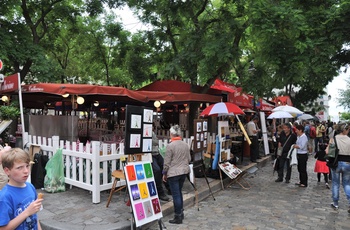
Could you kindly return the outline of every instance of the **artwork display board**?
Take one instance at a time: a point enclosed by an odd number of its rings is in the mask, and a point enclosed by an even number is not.
[[[229,125],[228,121],[218,121],[218,132],[220,143],[220,156],[219,160],[220,162],[225,161],[230,159],[230,154],[231,152],[229,144],[231,139],[230,138],[230,134]]]
[[[193,150],[196,152],[198,152],[206,149],[208,144],[207,140],[208,132],[208,120],[206,119],[195,119],[194,122],[194,137]]]
[[[235,165],[228,162],[222,162],[224,163],[219,163],[219,166],[222,171],[228,176],[232,179],[235,179],[238,175],[242,173],[242,170],[240,169],[236,166]]]
[[[162,212],[152,169],[150,161],[140,161],[138,162],[130,162],[124,167],[124,171],[126,175],[126,180],[127,184],[136,227],[138,227],[153,221],[162,218]]]
[[[149,108],[140,106],[136,106],[126,105],[126,117],[125,124],[126,128],[125,135],[125,154],[131,154],[152,153],[152,130],[153,116],[153,112],[152,108]]]

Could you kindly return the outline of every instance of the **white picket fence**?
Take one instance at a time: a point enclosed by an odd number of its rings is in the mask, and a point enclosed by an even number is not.
[[[92,203],[100,203],[100,192],[106,190],[111,189],[113,181],[112,182],[111,172],[122,166],[121,160],[125,159],[126,156],[117,152],[116,144],[101,144],[97,141],[94,141],[84,147],[82,142],[77,145],[76,141],[72,143],[68,141],[59,140],[59,136],[54,136],[51,138],[36,136],[32,136],[27,133],[24,133],[23,140],[26,146],[35,145],[40,146],[42,153],[50,158],[55,154],[58,149],[62,149],[64,159],[65,175],[65,183],[90,191],[92,194]],[[117,186],[126,185],[124,180],[118,182]]]
[[[92,192],[92,203],[100,203],[100,192],[111,189],[113,183],[112,172],[117,169],[121,169],[122,165],[122,161],[126,159],[128,155],[124,155],[124,149],[122,143],[119,148],[116,144],[107,144],[97,141],[93,141],[83,146],[83,143],[79,143],[60,140],[58,135],[50,138],[38,136],[33,136],[26,133],[23,136],[23,143],[28,147],[31,145],[35,145],[40,146],[42,153],[50,158],[55,154],[58,149],[62,149],[64,161],[65,175],[65,183]],[[169,143],[169,139],[165,139],[163,140],[159,140],[159,147],[165,146]],[[190,147],[193,137],[189,138],[185,138],[184,140]],[[145,154],[143,160],[151,160],[151,154]],[[117,182],[117,187],[125,185],[125,181],[123,180]]]

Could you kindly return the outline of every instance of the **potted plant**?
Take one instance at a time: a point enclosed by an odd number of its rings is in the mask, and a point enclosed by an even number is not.
[[[0,144],[6,144],[10,145],[9,134],[10,134],[9,130],[11,129],[15,130],[12,132],[15,132],[17,127],[17,122],[18,118],[20,115],[20,110],[18,104],[19,103],[14,102],[13,103],[6,105],[0,106],[0,119],[3,120],[11,120],[13,121],[11,125],[4,130],[0,135],[1,140],[2,138],[2,143]]]

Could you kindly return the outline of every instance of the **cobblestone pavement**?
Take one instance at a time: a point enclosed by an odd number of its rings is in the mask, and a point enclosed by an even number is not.
[[[209,197],[199,203],[199,212],[196,206],[185,209],[185,218],[182,225],[172,225],[167,222],[174,216],[168,215],[162,219],[167,229],[173,230],[202,229],[200,230],[213,229],[253,230],[258,229],[266,230],[273,229],[292,229],[343,230],[350,229],[350,215],[347,211],[348,207],[345,195],[341,186],[339,206],[339,211],[335,211],[330,207],[331,199],[331,190],[326,188],[324,182],[318,183],[316,175],[313,171],[315,160],[311,155],[308,162],[309,187],[305,188],[300,188],[295,185],[298,180],[298,174],[296,166],[293,166],[292,177],[290,185],[284,182],[280,183],[273,182],[277,177],[277,173],[273,174],[272,166],[270,162],[260,169],[254,174],[247,175],[246,179],[251,184],[252,188],[248,191],[237,187],[236,185],[219,192],[215,194],[216,201]],[[159,229],[157,225],[155,224],[148,228],[149,230]]]

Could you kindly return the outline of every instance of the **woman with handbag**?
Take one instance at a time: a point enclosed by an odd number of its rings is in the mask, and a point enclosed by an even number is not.
[[[337,130],[338,134],[331,138],[328,146],[326,150],[326,154],[330,154],[331,151],[335,151],[335,155],[336,163],[331,169],[332,179],[332,198],[333,202],[331,206],[334,210],[338,210],[339,193],[340,181],[340,177],[342,177],[342,183],[348,202],[348,213],[350,213],[350,137],[348,136],[350,127],[348,124],[341,124],[343,125],[338,125]]]
[[[279,158],[279,162],[278,177],[275,181],[276,182],[281,182],[283,181],[284,171],[285,165],[287,165],[287,171],[285,179],[285,182],[288,183],[290,182],[291,174],[290,160],[287,156],[290,149],[293,144],[295,144],[297,137],[292,131],[292,127],[289,123],[285,123],[283,126],[283,131],[281,132],[278,145],[277,156]]]

